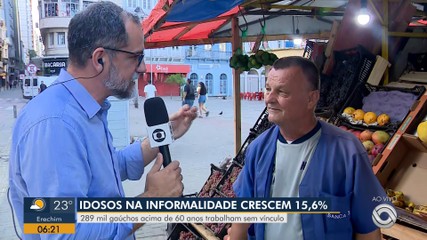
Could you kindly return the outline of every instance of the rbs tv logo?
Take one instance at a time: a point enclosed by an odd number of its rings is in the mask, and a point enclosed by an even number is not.
[[[397,219],[397,213],[393,206],[392,206],[388,204],[380,204],[373,210],[372,219],[375,225],[381,228],[389,228],[393,226]],[[384,219],[383,219],[380,214],[386,214],[388,218]]]

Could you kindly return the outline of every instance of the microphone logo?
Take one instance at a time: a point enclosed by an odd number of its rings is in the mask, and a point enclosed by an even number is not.
[[[166,132],[162,129],[155,129],[152,134],[152,136],[153,140],[160,143],[161,142],[163,142],[166,138]]]

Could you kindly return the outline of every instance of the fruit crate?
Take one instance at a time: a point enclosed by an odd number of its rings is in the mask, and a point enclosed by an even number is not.
[[[395,142],[395,146],[390,151],[385,161],[373,167],[373,171],[382,185],[386,189],[391,189],[402,192],[405,197],[403,200],[413,202],[415,205],[414,210],[427,203],[427,188],[425,184],[421,184],[427,177],[427,147],[414,135],[405,133],[403,134],[397,133],[396,136],[399,136]],[[427,232],[427,212],[423,211],[426,214],[420,215],[415,214],[415,211],[411,212],[397,206],[395,210],[398,210],[398,219],[403,222],[407,223],[412,228],[416,228],[420,229],[424,232]]]
[[[354,90],[351,96],[344,105],[335,117],[334,122],[339,118],[355,127],[358,126],[367,126],[375,130],[383,130],[387,131],[391,128],[397,130],[411,109],[413,104],[422,96],[425,91],[425,86],[416,86],[412,88],[405,88],[381,86],[374,86],[368,83],[360,83]],[[390,123],[383,126],[375,125],[368,125],[350,122],[347,118],[342,115],[346,107],[352,107],[355,109],[361,109],[367,112],[374,112],[378,115],[385,113],[390,116]]]
[[[376,131],[380,131],[378,130],[373,128],[361,125],[360,126],[356,126],[349,123],[343,119],[339,118],[333,123],[337,126],[343,129],[344,130],[348,131],[355,135],[360,141],[363,146],[363,141],[369,140],[373,141],[371,139],[367,139],[363,140],[364,139],[360,138],[360,133],[366,130],[370,130],[373,134]],[[397,130],[397,129],[393,128],[390,128],[386,129],[380,130],[386,132],[389,136],[388,140],[384,143],[382,147],[380,146],[375,147],[377,144],[374,143],[374,147],[376,148],[375,152],[368,152],[368,156],[371,164],[373,164],[379,160],[377,159],[382,157],[382,153],[386,148],[390,142]]]
[[[361,46],[358,47],[334,52],[335,65],[331,76],[321,75],[321,81],[320,98],[317,107],[315,111],[317,116],[320,116],[328,118],[333,117],[334,114],[340,110],[340,109],[352,93],[353,89],[358,84],[366,82],[372,70],[377,57]]]
[[[198,194],[197,197],[205,198],[212,197],[215,192],[216,187],[222,178],[225,172],[226,171],[212,164],[211,165],[211,173],[204,185]]]
[[[230,166],[225,173],[223,177],[220,181],[217,186],[217,191],[225,197],[231,198],[236,197],[232,187],[233,184],[237,178],[238,175],[242,169],[242,165],[236,162],[233,162]]]
[[[203,223],[203,225],[213,233],[217,238],[221,239],[225,238],[224,237],[227,233],[228,228],[230,228],[231,224],[232,223]]]
[[[167,240],[203,240],[203,237],[197,233],[197,232],[191,225],[183,223],[179,223],[175,224],[172,230],[168,235],[168,236]]]

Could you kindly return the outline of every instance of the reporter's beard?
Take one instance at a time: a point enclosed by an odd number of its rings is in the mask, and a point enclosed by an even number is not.
[[[119,73],[114,65],[112,65],[109,72],[109,78],[106,80],[104,82],[106,88],[111,91],[111,95],[116,97],[120,99],[129,99],[133,97],[136,95],[135,86],[135,81],[137,81],[138,76],[137,72],[133,74],[132,79],[128,80],[126,80],[120,77]]]

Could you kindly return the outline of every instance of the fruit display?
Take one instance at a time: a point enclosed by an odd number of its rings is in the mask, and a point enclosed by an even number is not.
[[[199,193],[198,197],[211,197],[215,192],[216,187],[223,177],[223,173],[221,170],[217,169],[212,166],[211,172],[212,171],[210,176],[204,185],[202,189]]]
[[[232,165],[231,165],[229,169],[220,183],[219,183],[217,188],[220,193],[224,194],[224,196],[229,197],[236,197],[236,196],[233,190],[232,186],[236,179],[242,168],[242,167],[238,165],[236,163]]]
[[[266,51],[262,50],[258,50],[256,53],[249,56],[245,54],[244,55],[242,51],[239,47],[235,52],[230,59],[230,60],[229,66],[234,69],[244,71],[248,71],[253,68],[259,69],[263,66],[271,65],[279,58],[274,53],[270,53]]]
[[[232,225],[229,223],[205,223],[202,225],[204,225],[209,229],[218,237],[221,239],[226,235],[228,228]]]
[[[423,121],[425,122],[421,122],[418,126],[417,129],[417,133],[418,137],[422,142],[427,143],[427,121]]]
[[[417,205],[411,201],[405,196],[403,192],[390,189],[386,189],[387,196],[392,199],[391,200],[393,205],[400,208],[404,209],[409,212],[416,215],[421,218],[427,221],[427,205]]]
[[[414,203],[407,200],[403,193],[403,192],[390,189],[386,189],[387,196],[392,199],[392,204],[397,207],[404,209],[410,212],[413,212],[415,207],[415,205]]]
[[[425,92],[425,86],[416,86],[410,89],[408,88],[399,88],[383,86],[374,86],[367,83],[357,85],[357,86],[340,111],[338,117],[353,125],[372,127],[378,130],[388,130],[392,129],[397,130],[404,119],[417,99]]]
[[[340,128],[353,134],[358,138],[366,150],[368,154],[368,156],[371,162],[375,159],[375,157],[383,151],[385,145],[389,140],[391,136],[390,135],[390,134],[384,131],[380,130],[372,131],[368,129],[362,131],[346,127],[346,126],[341,125]]]
[[[386,126],[390,121],[390,116],[385,113],[382,113],[378,115],[374,112],[366,112],[362,109],[354,109],[356,108],[349,106],[351,107],[347,107],[343,110],[342,117],[343,117],[353,124],[361,124],[367,126]]]
[[[179,235],[179,240],[196,240],[203,239],[197,237],[192,233],[188,231],[181,231]]]

